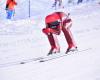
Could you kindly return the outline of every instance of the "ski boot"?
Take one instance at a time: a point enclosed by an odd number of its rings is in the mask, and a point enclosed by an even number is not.
[[[56,53],[60,53],[60,49],[55,48],[51,48],[48,54],[48,56],[53,54]]]
[[[77,47],[71,47],[70,49],[69,47],[65,53],[66,54],[69,52],[73,52],[78,50]]]

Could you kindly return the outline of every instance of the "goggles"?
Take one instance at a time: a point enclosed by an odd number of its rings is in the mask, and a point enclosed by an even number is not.
[[[53,21],[55,22],[48,23],[48,27],[51,28],[58,28],[56,27],[60,25],[60,21]]]

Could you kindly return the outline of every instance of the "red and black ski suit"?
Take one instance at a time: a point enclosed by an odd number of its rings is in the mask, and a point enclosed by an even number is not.
[[[45,33],[47,35],[49,42],[51,46],[50,52],[48,53],[53,53],[60,52],[60,47],[58,42],[57,37],[56,35],[60,35],[61,31],[61,29],[64,34],[66,40],[68,44],[68,49],[74,47],[76,47],[76,45],[73,38],[72,34],[70,30],[70,28],[72,25],[72,21],[69,17],[69,14],[65,14],[64,12],[55,12],[51,14],[47,16],[46,16],[45,20],[46,26],[47,27],[42,30],[44,34]]]

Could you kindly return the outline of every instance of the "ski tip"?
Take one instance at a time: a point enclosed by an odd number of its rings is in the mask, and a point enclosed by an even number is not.
[[[38,61],[41,62],[45,62],[42,60]]]
[[[25,62],[20,62],[20,64],[25,64]]]

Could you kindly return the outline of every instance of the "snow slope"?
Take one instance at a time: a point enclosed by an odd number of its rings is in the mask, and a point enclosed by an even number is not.
[[[99,38],[100,32],[100,9],[100,5],[96,3],[89,3],[87,4],[82,4],[74,6],[69,7],[68,10],[70,11],[72,19],[73,19],[73,27],[71,28],[73,33],[74,37],[79,49],[91,48],[91,49],[85,52],[74,54],[61,58],[43,63],[33,63],[33,62],[21,65],[7,66],[6,64],[10,62],[14,62],[19,61],[24,59],[28,59],[38,57],[47,55],[47,51],[48,52],[50,48],[47,38],[42,32],[41,30],[45,27],[44,22],[44,17],[47,13],[39,15],[42,17],[36,17],[34,20],[33,18],[29,19],[19,20],[8,22],[0,21],[0,67],[0,80],[100,80],[100,61],[99,63],[100,57],[100,53],[99,55],[100,49],[99,50],[100,44],[100,36]],[[64,38],[63,34],[62,32],[60,36],[58,36],[58,37],[61,47],[61,54],[65,52],[67,48],[67,45]],[[51,11],[50,9],[48,12]]]

